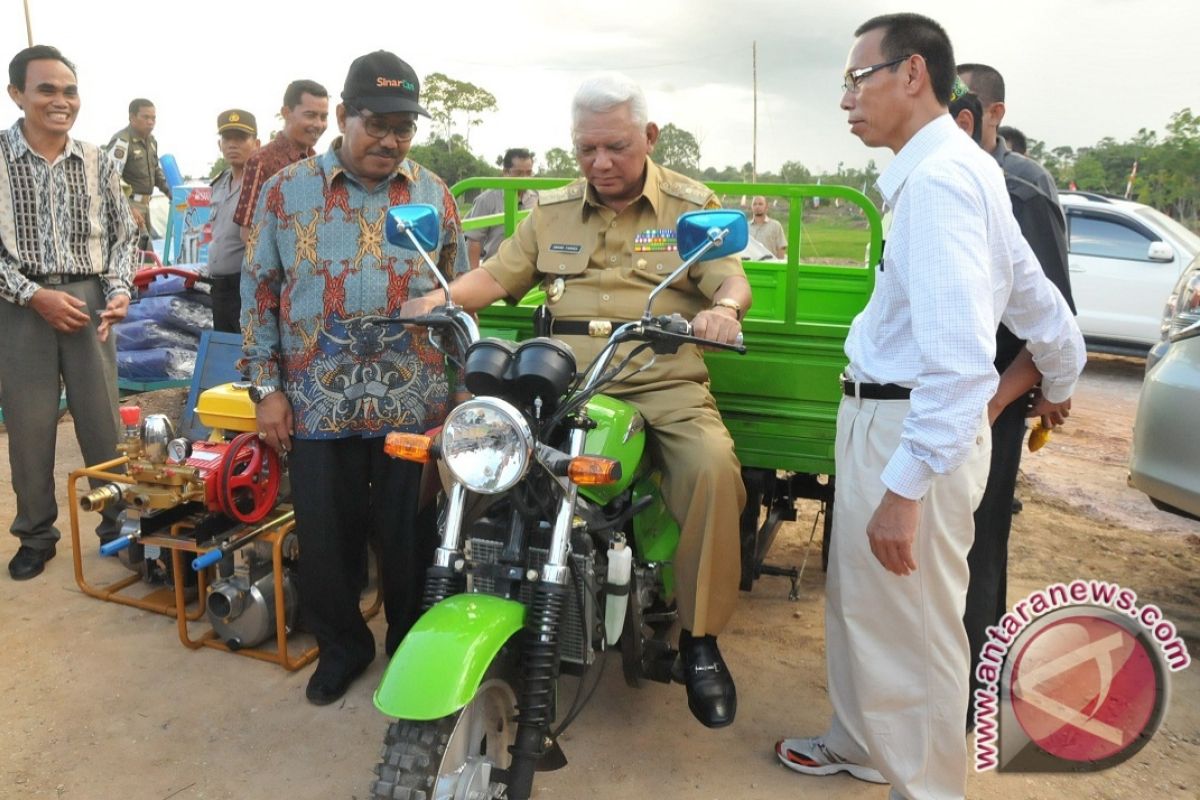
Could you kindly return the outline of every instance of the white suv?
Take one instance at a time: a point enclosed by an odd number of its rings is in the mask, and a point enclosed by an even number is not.
[[[1062,191],[1059,198],[1067,218],[1070,280],[1079,326],[1091,351],[1142,355],[1162,339],[1161,329],[1164,304],[1186,266],[1200,253],[1200,239],[1178,222],[1145,204],[1090,193]]]

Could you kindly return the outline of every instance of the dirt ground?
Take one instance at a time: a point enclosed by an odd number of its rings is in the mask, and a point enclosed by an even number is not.
[[[24,584],[0,577],[0,798],[80,798],[85,800],[310,799],[366,797],[386,722],[372,707],[371,695],[385,665],[382,654],[339,704],[317,709],[302,697],[311,666],[298,672],[209,649],[193,652],[179,645],[172,619],[84,596],[74,582],[65,503],[66,474],[81,465],[68,417],[59,428],[59,481],[64,539],[44,575]],[[635,691],[625,687],[616,655],[609,660],[596,698],[562,740],[569,766],[538,778],[538,798],[747,798],[772,797],[885,798],[887,789],[844,777],[802,778],[777,764],[771,748],[778,737],[820,732],[828,718],[822,629],[823,583],[817,546],[808,551],[799,602],[788,601],[786,580],[766,577],[744,596],[722,646],[738,683],[740,706],[735,726],[710,732],[690,719],[682,687],[651,684]],[[1096,356],[1084,373],[1069,426],[1055,434],[1043,450],[1025,459],[1019,494],[1026,505],[1012,532],[1010,602],[1052,582],[1084,577],[1108,580],[1136,590],[1142,603],[1158,603],[1187,639],[1194,659],[1200,650],[1200,524],[1162,513],[1125,484],[1129,439],[1143,364],[1139,360]],[[1060,798],[1200,798],[1200,668],[1174,674],[1169,711],[1160,732],[1131,761],[1103,773],[1082,776],[970,775],[969,796],[987,799]],[[776,544],[774,563],[803,563],[816,508],[807,506]],[[120,566],[98,557],[85,514],[84,570],[94,584],[126,575]],[[7,490],[0,497],[0,519],[12,519],[14,500]],[[2,537],[0,555],[5,564],[18,547],[14,537]],[[0,481],[8,485],[8,458],[0,456]],[[180,402],[177,397],[153,400],[160,405]]]

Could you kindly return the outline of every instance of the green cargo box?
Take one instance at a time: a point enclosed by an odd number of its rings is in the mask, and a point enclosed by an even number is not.
[[[878,263],[882,248],[881,220],[870,200],[856,190],[838,186],[712,183],[718,196],[759,194],[788,201],[788,257],[786,261],[743,261],[753,296],[753,304],[742,328],[746,355],[718,352],[707,353],[714,395],[743,467],[813,475],[833,475],[837,407],[841,396],[839,377],[845,366],[844,341],[851,321],[864,306],[874,286],[874,271],[865,265]],[[800,263],[805,201],[815,197],[834,199],[860,207],[865,219],[863,260],[854,265]],[[499,302],[479,314],[483,334],[517,341],[532,336],[532,309],[542,302],[543,294],[536,290],[514,307]],[[510,232],[521,215],[515,209],[515,188],[545,188],[565,181],[524,181],[517,179],[470,179],[453,187],[456,195],[469,188],[502,187],[513,206],[509,214],[466,221],[468,229],[490,224],[505,224]]]

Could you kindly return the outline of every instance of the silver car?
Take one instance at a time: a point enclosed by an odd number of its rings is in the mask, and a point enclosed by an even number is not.
[[[1157,508],[1200,520],[1200,257],[1196,257],[1183,272],[1168,300],[1162,322],[1162,340],[1147,357],[1147,369],[1140,396],[1135,420],[1129,479],[1130,485],[1147,494]]]

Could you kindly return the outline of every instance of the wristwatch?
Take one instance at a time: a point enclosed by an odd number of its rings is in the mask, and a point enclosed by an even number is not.
[[[736,319],[740,322],[742,315],[742,306],[735,300],[727,297],[714,301],[713,307],[723,307],[728,308],[734,311]]]
[[[264,399],[271,394],[278,391],[278,387],[261,386],[253,385],[248,390],[248,394],[252,402],[257,405]]]

